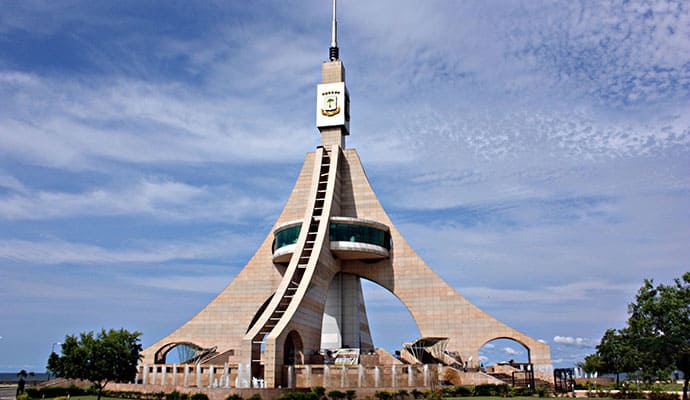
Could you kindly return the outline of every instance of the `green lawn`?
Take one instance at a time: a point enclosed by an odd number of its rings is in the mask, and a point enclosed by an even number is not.
[[[71,396],[70,399],[73,400],[97,400],[97,396],[93,395],[88,395],[86,396]],[[119,398],[115,398],[102,396],[100,400],[127,400],[125,399]]]
[[[680,383],[661,383],[659,384],[655,384],[655,387],[657,387],[664,391],[682,391],[684,386]]]
[[[538,397],[521,397],[519,396],[506,398],[502,397],[495,397],[488,396],[484,397],[449,397],[443,399],[450,400],[454,399],[459,400],[538,400]],[[98,397],[91,395],[87,396],[72,396],[70,400],[96,400]],[[577,400],[613,400],[612,398],[608,398],[577,398]],[[105,396],[100,399],[103,400],[126,400],[128,399],[105,397]],[[546,399],[568,399],[566,398],[560,397],[558,398],[543,398]]]
[[[519,396],[504,398],[506,397],[479,396],[477,397],[448,397],[443,400],[454,400],[452,399],[461,400],[536,400],[541,399],[537,397]],[[596,398],[578,397],[577,400],[614,400],[609,397]],[[568,397],[546,397],[542,399],[557,399],[561,400],[564,399],[568,399]]]

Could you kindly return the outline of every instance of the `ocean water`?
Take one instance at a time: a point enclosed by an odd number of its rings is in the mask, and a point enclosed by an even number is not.
[[[18,382],[19,378],[17,375],[17,372],[0,372],[0,383],[14,383]],[[40,382],[48,380],[48,374],[44,372],[42,373],[37,373],[33,376],[28,376],[24,381],[31,382]]]

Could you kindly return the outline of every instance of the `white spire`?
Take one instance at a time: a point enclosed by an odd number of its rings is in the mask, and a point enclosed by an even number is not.
[[[337,47],[337,32],[336,11],[336,0],[333,0],[332,3],[333,3],[332,12],[332,30],[331,43],[331,47]]]
[[[337,44],[337,33],[336,10],[336,0],[333,0],[332,13],[332,26],[331,45],[329,49],[329,57],[330,61],[335,61],[339,59],[339,52]]]

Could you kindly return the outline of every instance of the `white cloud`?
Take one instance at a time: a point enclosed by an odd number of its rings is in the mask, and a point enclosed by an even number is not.
[[[22,193],[26,193],[27,189],[24,184],[17,179],[13,176],[0,173],[0,188],[5,188],[17,192]]]
[[[510,355],[517,355],[522,353],[510,347],[505,347],[502,349],[503,353]]]
[[[112,160],[131,163],[189,162],[193,163],[266,160],[279,161],[298,161],[303,153],[301,143],[310,143],[315,137],[308,123],[289,118],[277,126],[260,115],[271,111],[270,105],[264,103],[258,104],[246,98],[235,98],[228,96],[218,99],[193,88],[120,79],[91,85],[78,81],[53,80],[33,76],[23,79],[16,79],[16,71],[0,71],[0,80],[11,81],[12,85],[0,90],[4,97],[0,102],[6,111],[0,115],[0,152],[26,162],[72,170],[103,168],[102,163]],[[289,131],[293,140],[285,142],[281,132]]]
[[[153,241],[137,243],[131,243],[132,247],[126,248],[108,248],[100,246],[56,239],[34,241],[15,239],[8,239],[0,240],[0,259],[4,258],[18,262],[49,265],[62,264],[81,264],[94,265],[124,263],[159,263],[180,260],[190,260],[210,258],[225,258],[245,253],[245,246],[256,246],[258,241],[248,235],[224,232],[212,237],[206,236],[192,240],[159,242]]]
[[[578,347],[592,347],[593,345],[591,339],[583,338],[579,337],[563,336],[555,336],[552,341],[559,344],[570,345]]]
[[[486,299],[492,302],[510,302],[520,298],[520,301],[544,304],[556,304],[575,301],[586,301],[594,298],[596,293],[618,291],[627,293],[637,288],[638,285],[625,285],[607,282],[595,281],[582,281],[580,282],[574,282],[563,285],[547,286],[540,290],[526,289],[504,289],[485,287],[462,287],[458,290],[467,295],[476,298]]]
[[[160,278],[140,278],[135,280],[131,280],[130,284],[139,286],[179,291],[214,294],[218,293],[235,277],[226,273],[208,276],[168,276]],[[235,271],[239,271],[238,267]]]
[[[0,218],[11,220],[37,220],[81,216],[104,216],[145,215],[164,220],[181,220],[218,219],[228,222],[235,221],[249,217],[255,218],[264,215],[269,211],[276,212],[283,201],[262,197],[257,193],[243,193],[230,185],[196,186],[181,182],[166,180],[143,179],[128,186],[109,188],[99,188],[79,193],[47,191],[30,191],[21,186],[19,193],[0,197]],[[22,184],[15,180],[14,187]]]

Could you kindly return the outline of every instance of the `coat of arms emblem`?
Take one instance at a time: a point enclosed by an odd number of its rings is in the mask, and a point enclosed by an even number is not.
[[[323,102],[321,112],[324,116],[334,116],[340,112],[340,107],[338,104],[338,98],[337,93],[324,93]]]

